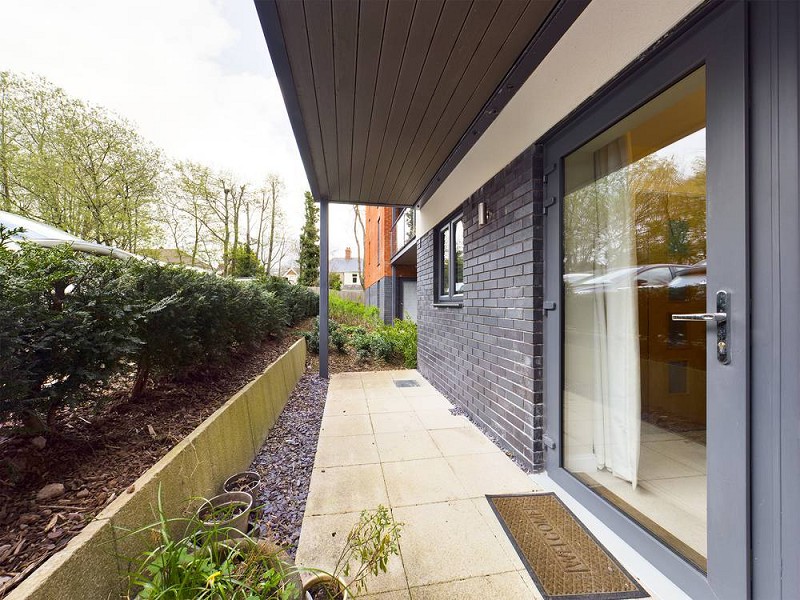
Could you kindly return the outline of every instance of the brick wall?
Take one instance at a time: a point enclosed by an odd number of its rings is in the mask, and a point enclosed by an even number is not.
[[[496,436],[502,444],[530,467],[538,470],[543,467],[542,428],[542,275],[543,271],[542,218],[542,162],[539,148],[529,148],[463,203],[465,234],[464,299],[462,308],[433,307],[434,272],[433,231],[426,233],[418,243],[418,359],[420,372],[438,389]],[[477,204],[484,201],[492,214],[489,222],[480,229],[477,224]]]
[[[386,324],[391,324],[392,320],[392,308],[393,304],[392,285],[392,277],[385,277],[380,279],[366,289],[365,301],[367,305],[374,306],[378,306],[380,317]]]
[[[364,242],[365,250],[365,271],[364,278],[365,288],[371,287],[379,280],[386,277],[391,277],[391,236],[392,214],[393,209],[389,207],[381,207],[367,206],[365,213],[365,238]],[[377,228],[380,227],[380,236]]]

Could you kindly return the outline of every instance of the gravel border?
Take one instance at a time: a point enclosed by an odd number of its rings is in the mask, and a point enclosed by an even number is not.
[[[270,431],[267,439],[249,468],[261,474],[261,485],[253,494],[257,508],[254,534],[258,537],[270,539],[285,549],[291,557],[295,558],[306,503],[329,382],[315,374],[306,372],[298,382],[277,421]]]

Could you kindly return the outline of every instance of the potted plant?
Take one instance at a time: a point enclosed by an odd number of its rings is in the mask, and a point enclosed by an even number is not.
[[[261,478],[258,472],[254,471],[244,471],[233,475],[226,480],[223,486],[223,492],[232,492],[241,491],[253,494],[261,482]]]
[[[303,586],[303,590],[312,600],[350,600],[354,594],[367,592],[367,575],[377,576],[382,572],[386,572],[389,559],[394,555],[399,554],[399,541],[402,524],[395,522],[388,508],[381,505],[374,511],[362,511],[359,520],[350,531],[332,573],[311,569],[305,569],[313,575]]]
[[[228,540],[223,527],[216,525],[197,534],[199,525],[196,519],[168,519],[164,516],[159,495],[158,522],[131,533],[150,533],[156,545],[132,562],[136,567],[128,574],[129,588],[128,598],[139,600],[185,600],[196,599],[219,600],[300,600],[303,596],[301,580],[289,557],[275,545],[265,540],[254,540],[246,536]],[[170,531],[184,526],[187,533],[182,536],[174,536]]]
[[[248,532],[248,518],[253,506],[253,496],[246,492],[226,492],[204,501],[198,509],[196,515],[203,528],[221,539],[229,537],[240,537]]]

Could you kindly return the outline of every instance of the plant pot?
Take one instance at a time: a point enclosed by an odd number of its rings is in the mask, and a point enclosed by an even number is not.
[[[252,471],[245,471],[234,474],[226,480],[223,486],[223,492],[235,492],[239,491],[253,494],[261,481],[259,473]]]
[[[342,579],[328,574],[320,574],[315,575],[303,585],[303,591],[306,595],[306,599],[312,599],[316,600],[313,593],[321,589],[325,589],[328,594],[323,594],[322,599],[327,600],[352,600],[352,597],[347,590],[347,586]]]
[[[267,558],[266,565],[281,574],[281,586],[282,598],[297,600],[305,599],[305,594],[300,573],[295,567],[293,559],[287,554],[285,550],[269,540],[263,539],[255,539],[247,537],[230,539],[219,542],[219,545],[238,550],[246,556],[250,551]],[[288,588],[292,585],[294,592],[289,596]]]
[[[240,537],[247,533],[248,525],[248,518],[253,505],[253,496],[246,492],[226,492],[205,501],[198,509],[196,514],[204,529],[213,532],[216,539],[221,540]]]
[[[307,600],[299,570],[294,568],[294,563],[290,556],[284,550],[268,540],[257,540],[247,537],[239,537],[237,538],[224,539],[214,542],[214,546],[219,549],[239,550],[245,557],[251,550],[261,552],[270,557],[267,566],[282,574],[282,581],[280,591],[284,594],[280,597],[292,600]],[[287,589],[291,585],[295,591],[290,596]],[[141,595],[137,594],[132,600],[141,600]],[[195,547],[189,555],[193,556],[197,551]]]

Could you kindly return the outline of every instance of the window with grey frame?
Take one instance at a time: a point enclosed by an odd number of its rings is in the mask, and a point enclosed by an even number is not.
[[[441,303],[461,304],[463,298],[464,272],[464,238],[463,215],[459,213],[441,224],[435,231],[436,239],[436,262],[435,266],[436,302]]]

